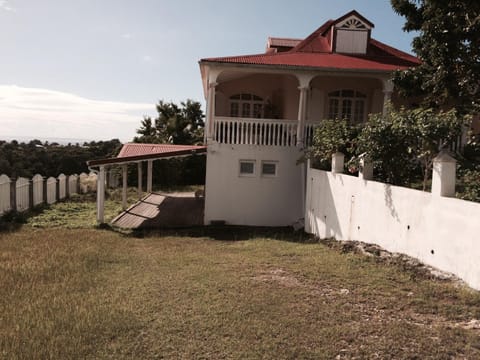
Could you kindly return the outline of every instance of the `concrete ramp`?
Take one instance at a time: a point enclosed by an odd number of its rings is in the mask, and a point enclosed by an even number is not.
[[[204,199],[195,197],[193,192],[187,193],[153,193],[149,194],[116,217],[111,223],[114,226],[127,229],[152,228],[174,228],[198,226],[203,225],[204,209]]]

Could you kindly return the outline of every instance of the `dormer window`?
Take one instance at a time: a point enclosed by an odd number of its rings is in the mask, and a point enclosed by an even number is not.
[[[344,18],[340,18],[334,26],[334,40],[335,42],[334,51],[339,53],[356,54],[366,54],[368,41],[370,36],[370,32],[373,25],[353,12],[352,14]]]

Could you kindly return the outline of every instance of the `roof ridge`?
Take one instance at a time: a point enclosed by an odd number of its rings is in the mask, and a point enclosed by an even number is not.
[[[269,36],[268,39],[273,39],[290,40],[298,41],[302,41],[305,39],[299,38],[285,37]]]
[[[422,62],[419,58],[414,55],[413,55],[401,50],[386,44],[380,41],[373,38],[370,38],[370,44],[379,47],[383,50],[389,53],[393,56],[397,56],[405,60],[416,62]]]
[[[354,9],[349,12],[334,20],[333,24],[337,24],[342,21],[353,15],[359,18],[373,28],[375,27],[373,23],[367,19],[356,10]]]
[[[224,59],[237,58],[241,57],[242,58],[249,58],[261,56],[270,56],[281,55],[289,52],[285,52],[283,53],[263,53],[251,54],[243,55],[225,56],[221,57],[205,58],[201,59],[200,62],[205,61],[218,61]]]
[[[327,21],[316,30],[308,36],[293,48],[287,52],[299,52],[303,49],[313,41],[321,34],[323,37],[323,33],[329,29],[334,22],[335,21],[331,19]]]

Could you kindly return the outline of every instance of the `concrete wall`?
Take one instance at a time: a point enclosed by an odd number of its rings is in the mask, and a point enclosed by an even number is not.
[[[306,231],[322,238],[334,237],[338,240],[355,240],[376,244],[390,251],[407,254],[442,270],[456,274],[474,288],[480,289],[480,244],[479,227],[480,204],[456,199],[437,196],[425,192],[394,186],[372,181],[367,181],[343,174],[334,174],[324,171],[309,169],[307,176],[307,190],[305,219]]]
[[[296,164],[301,155],[298,149],[290,147],[216,144],[212,144],[208,146],[205,194],[205,224],[209,224],[213,220],[222,220],[229,224],[263,226],[286,226],[291,225],[303,217],[302,184],[304,166]],[[239,176],[239,160],[255,160],[256,172],[254,176]],[[267,177],[260,175],[261,161],[277,161],[277,175],[273,177]]]

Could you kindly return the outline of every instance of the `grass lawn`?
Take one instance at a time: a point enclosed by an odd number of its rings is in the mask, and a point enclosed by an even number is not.
[[[134,234],[126,234],[90,227],[49,226],[34,217],[20,228],[0,234],[0,358],[10,359],[127,358],[219,359],[228,358],[256,359],[263,358],[283,359],[418,358],[480,358],[480,331],[471,319],[480,319],[480,297],[478,293],[450,282],[429,279],[416,271],[360,254],[344,252],[321,243],[298,242],[302,235],[278,229],[266,231],[251,229],[199,229],[195,231]],[[43,219],[57,209],[53,207],[40,215]]]

